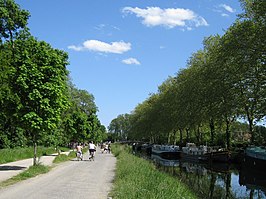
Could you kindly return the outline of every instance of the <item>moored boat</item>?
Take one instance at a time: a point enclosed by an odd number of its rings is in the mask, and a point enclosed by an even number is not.
[[[266,172],[265,170],[266,166],[266,148],[264,147],[248,147],[245,151],[245,155],[243,160],[244,164],[242,165],[247,165],[247,166],[252,168],[253,169],[261,171]]]
[[[152,146],[152,154],[158,155],[166,159],[176,159],[180,158],[180,154],[181,152],[179,148],[179,146],[173,145],[158,145],[156,144]]]
[[[204,146],[202,145],[198,147],[193,143],[188,143],[187,142],[186,147],[182,147],[181,158],[182,159],[185,161],[190,161],[194,162],[205,161],[207,160],[208,156],[207,146]]]
[[[224,149],[214,150],[210,149],[210,150],[206,155],[209,161],[214,162],[227,162],[231,161],[231,152],[228,150]]]

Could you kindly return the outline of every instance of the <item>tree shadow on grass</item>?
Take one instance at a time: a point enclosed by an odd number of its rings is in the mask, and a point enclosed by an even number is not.
[[[16,166],[0,166],[0,171],[16,170],[22,170],[28,167]]]

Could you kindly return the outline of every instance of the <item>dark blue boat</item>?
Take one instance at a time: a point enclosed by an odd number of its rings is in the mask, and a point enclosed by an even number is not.
[[[264,147],[248,147],[245,151],[245,155],[243,160],[244,164],[245,165],[249,167],[258,171],[265,172],[266,172],[265,167],[266,169],[266,148]]]

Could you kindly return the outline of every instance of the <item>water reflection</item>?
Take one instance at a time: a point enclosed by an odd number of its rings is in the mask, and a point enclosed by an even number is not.
[[[194,190],[197,194],[199,198],[214,199],[266,199],[266,172],[258,172],[253,170],[245,165],[243,165],[239,168],[234,165],[224,164],[201,164],[177,160],[173,160],[165,159],[157,155],[152,155],[151,158],[157,166],[158,169],[162,171],[167,172],[175,176]]]

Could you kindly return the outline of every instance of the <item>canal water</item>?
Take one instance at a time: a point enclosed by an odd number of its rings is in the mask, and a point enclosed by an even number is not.
[[[264,171],[255,171],[251,168],[246,165],[221,164],[202,164],[191,162],[184,162],[180,160],[170,160],[164,159],[157,155],[151,155],[151,159],[159,170],[163,172],[166,172],[175,177],[179,180],[186,184],[197,194],[199,198],[206,199],[266,199],[266,167]]]

